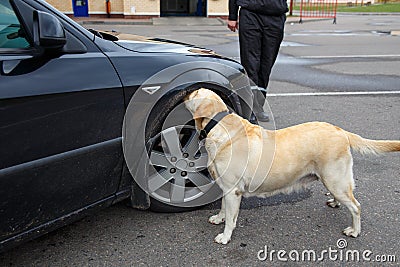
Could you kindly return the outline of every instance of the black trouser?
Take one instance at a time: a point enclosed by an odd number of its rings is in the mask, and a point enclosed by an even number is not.
[[[241,7],[239,21],[239,32],[240,52],[241,62],[246,70],[249,77],[254,83],[257,86],[266,90],[268,86],[270,74],[277,57],[284,33],[284,26],[286,19],[286,15],[284,14],[280,16],[272,16],[255,13]],[[254,99],[255,103],[254,107],[256,112],[262,111],[262,108],[264,104],[266,91],[253,90],[255,95]]]

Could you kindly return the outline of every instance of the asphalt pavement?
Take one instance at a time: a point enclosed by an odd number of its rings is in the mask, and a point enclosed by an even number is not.
[[[326,189],[318,182],[305,192],[262,199],[255,198],[245,199],[242,204],[237,227],[229,244],[225,246],[214,243],[213,238],[224,229],[222,225],[217,226],[207,223],[208,217],[218,212],[219,201],[192,212],[168,214],[134,210],[121,203],[0,255],[0,266],[266,266],[291,265],[310,266],[316,264],[327,266],[398,266],[400,261],[400,209],[397,205],[400,197],[400,153],[377,156],[364,156],[354,153],[355,196],[362,205],[362,234],[357,238],[347,238],[340,232],[351,223],[350,213],[344,208],[333,209],[326,206]],[[271,109],[275,121],[262,125],[268,128],[281,128],[309,121],[326,121],[367,138],[378,139],[400,139],[400,37],[396,34],[400,29],[400,16],[389,15],[371,16],[338,16],[336,25],[330,20],[312,20],[299,25],[296,19],[288,20],[280,55],[272,73],[267,108]],[[86,23],[83,26],[104,30],[111,30],[165,38],[192,43],[213,49],[221,54],[239,60],[237,33],[228,32],[225,25],[171,25]]]

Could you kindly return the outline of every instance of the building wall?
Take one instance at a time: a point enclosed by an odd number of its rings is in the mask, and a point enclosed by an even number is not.
[[[160,16],[160,0],[110,0],[111,4],[111,13],[114,17],[137,18],[143,18],[156,17]],[[219,16],[226,17],[228,14],[228,0],[207,0],[207,15],[212,17],[215,16]],[[89,12],[90,16],[106,16],[106,0],[88,0],[89,4]],[[65,14],[72,15],[73,13],[72,0],[48,0],[46,1]],[[338,0],[338,3],[344,4],[350,2],[361,4],[361,0]],[[300,5],[300,0],[294,0],[296,5]],[[375,0],[363,0],[365,3],[369,1],[373,4]],[[288,0],[288,4],[291,2]],[[381,1],[385,0],[378,0]]]
[[[89,13],[94,15],[95,14],[99,15],[102,14],[106,14],[106,5],[105,0],[88,0],[89,2]],[[124,0],[110,0],[111,4],[111,13],[113,14],[117,14],[121,15],[123,14]]]
[[[124,15],[127,16],[159,16],[160,14],[160,0],[124,0]]]
[[[228,0],[208,0],[207,3],[207,12],[208,16],[227,16],[228,14]]]
[[[88,0],[89,4],[88,9],[89,10],[89,14],[98,15],[105,15],[106,13],[106,1],[104,0]],[[47,0],[47,2],[62,12],[66,14],[73,14],[73,9],[72,0]],[[120,14],[122,15],[124,11],[124,1],[126,0],[109,0],[111,1],[111,5],[112,13],[115,14]]]
[[[136,13],[148,13],[159,14],[159,0],[110,0],[111,6],[111,14],[132,15]],[[106,0],[88,0],[89,4],[88,10],[90,15],[97,15],[106,14]],[[73,14],[72,0],[47,0],[48,4],[49,3],[62,12],[68,14]]]
[[[59,0],[47,0],[48,3],[52,5],[60,11],[64,13],[69,14],[73,13],[72,2],[73,1],[69,1],[63,0],[65,1]]]
[[[160,14],[160,0],[110,0],[111,4],[111,14],[116,15],[120,15],[128,18],[135,17],[158,17]],[[208,12],[210,14],[221,14],[226,13],[227,15],[228,0],[207,0]],[[99,15],[106,15],[106,9],[105,0],[88,0],[89,4],[89,14],[94,16]],[[72,0],[47,0],[48,4],[49,3],[65,14],[73,14]],[[198,5],[193,5],[194,10]]]

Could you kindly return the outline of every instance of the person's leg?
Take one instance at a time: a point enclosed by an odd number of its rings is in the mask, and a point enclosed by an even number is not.
[[[257,81],[258,81],[258,86],[262,89],[258,91],[255,98],[258,106],[263,107],[265,103],[266,94],[272,69],[277,57],[279,51],[280,45],[283,39],[284,31],[285,16],[284,15],[280,17],[264,16],[261,15],[263,23],[263,29],[261,49],[261,58]],[[265,112],[261,112],[263,109],[258,113],[258,119],[262,121],[268,121],[262,118],[268,117]]]
[[[286,19],[286,15],[280,16],[262,16],[264,28],[263,26],[262,44],[261,59],[261,63],[258,75],[259,85],[260,87],[265,88],[265,93],[268,87],[271,71],[274,64],[277,58],[278,54],[284,35],[284,26]]]
[[[258,15],[245,9],[241,9],[240,13],[239,28],[240,55],[241,59],[241,63],[244,67],[251,81],[253,86],[260,86],[259,76],[261,64],[262,43],[263,27],[260,22]],[[254,99],[253,111],[260,121],[270,121],[267,115],[263,113],[263,106],[265,98],[259,90],[253,90]]]
[[[245,9],[240,9],[239,32],[240,54],[241,63],[244,67],[249,77],[254,84],[257,85],[259,76],[261,55],[262,35],[262,28],[258,23],[257,19],[253,13]]]

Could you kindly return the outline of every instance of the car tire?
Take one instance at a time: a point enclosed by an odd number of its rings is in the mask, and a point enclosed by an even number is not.
[[[151,144],[148,148],[149,158],[149,165],[153,167],[153,172],[146,177],[148,184],[151,203],[150,210],[157,212],[178,212],[191,211],[214,201],[222,196],[222,192],[216,184],[210,177],[207,170],[207,154],[204,147],[200,147],[194,148],[200,134],[195,129],[191,114],[186,110],[186,118],[182,118],[183,125],[178,122],[177,125],[162,125],[166,118],[178,106],[182,107],[183,99],[192,89],[177,92],[162,99],[157,103],[156,108],[149,117],[148,123],[146,126],[146,136],[152,140]],[[175,192],[174,188],[180,188],[179,198],[174,197]],[[180,144],[179,149],[173,148],[169,148],[170,144]],[[156,188],[162,183],[164,183],[161,188]]]

